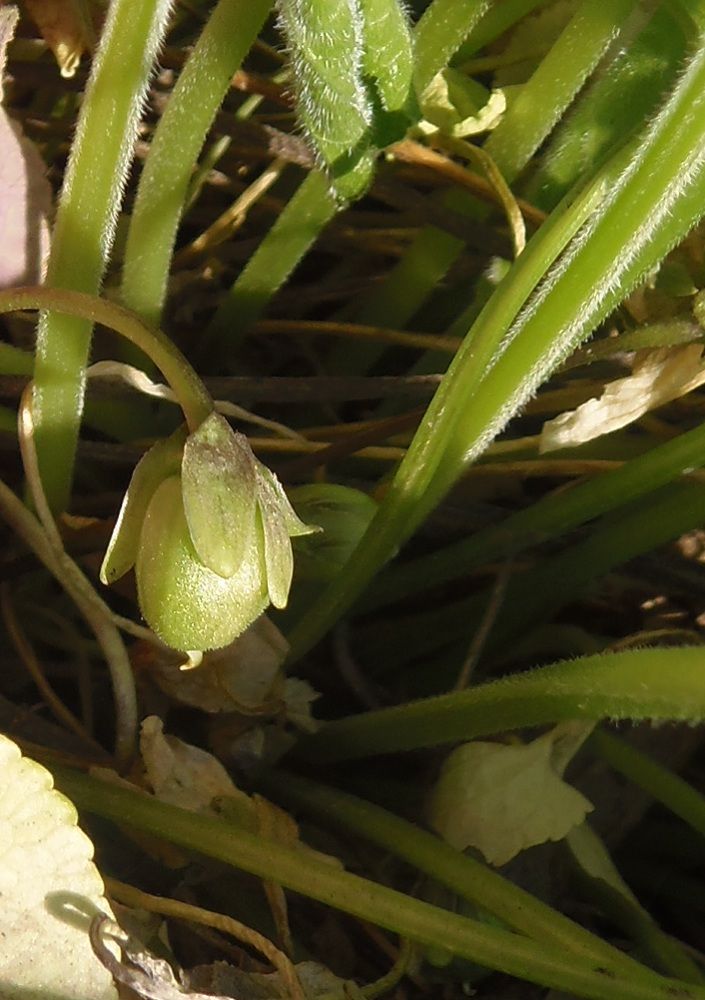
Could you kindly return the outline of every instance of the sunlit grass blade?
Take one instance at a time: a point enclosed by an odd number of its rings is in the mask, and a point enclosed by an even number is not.
[[[219,0],[184,66],[154,133],[138,187],[127,236],[121,290],[122,302],[152,325],[159,325],[166,295],[169,270],[175,238],[195,164],[215,115],[229,87],[233,76],[255,40],[271,8],[272,0]]]
[[[301,621],[290,638],[296,655],[306,649],[351,605],[379,569],[419,525],[467,467],[556,367],[694,224],[705,209],[705,45],[697,48],[667,103],[639,141],[624,147],[600,172],[583,194],[567,206],[561,205],[528,244],[471,329],[426,414],[371,527],[341,577]],[[541,275],[557,257],[558,261],[532,297]]]
[[[445,744],[570,719],[615,719],[658,722],[679,721],[694,724],[705,719],[705,687],[702,683],[703,653],[701,646],[621,651],[560,662],[465,690],[349,717],[328,724],[301,746],[301,752],[318,763],[357,759],[391,752]]]
[[[99,289],[112,246],[117,219],[149,76],[170,14],[171,0],[146,0],[136,6],[131,0],[112,0],[87,87],[57,209],[46,284],[95,294]],[[34,405],[39,463],[47,496],[54,509],[63,509],[69,500],[85,383],[85,367],[90,346],[92,323],[73,317],[48,313],[41,316],[37,336]]]
[[[600,67],[600,71],[581,94],[568,115],[560,121],[523,192],[528,199],[544,209],[551,209],[580,177],[594,167],[609,150],[620,143],[654,111],[681,63],[688,42],[679,20],[668,7],[660,7],[632,44],[620,48],[606,68]]]
[[[441,71],[478,23],[490,6],[489,0],[433,0],[426,9],[414,30],[415,52],[415,62],[414,77],[418,93],[421,94],[437,73]]]
[[[248,329],[264,311],[269,302],[339,208],[324,174],[314,170],[307,175],[243,270],[230,290],[224,295],[206,334],[219,341],[231,351]]]
[[[569,105],[608,47],[620,32],[634,6],[634,0],[614,0],[609,5],[600,0],[583,0],[569,23],[528,82],[524,84],[483,147],[509,183],[517,177]]]

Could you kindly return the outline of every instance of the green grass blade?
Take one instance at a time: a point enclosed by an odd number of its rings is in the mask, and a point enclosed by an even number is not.
[[[632,43],[621,50],[606,68],[601,67],[589,87],[582,93],[568,116],[560,122],[523,193],[527,199],[545,210],[552,209],[580,177],[596,167],[602,158],[654,112],[683,59],[687,40],[672,10],[662,6]]]
[[[131,0],[112,0],[87,87],[58,206],[46,281],[48,285],[94,294],[99,290],[114,238],[115,227],[149,75],[168,20],[171,0],[145,0],[137,5]],[[76,318],[49,313],[41,316],[37,336],[34,406],[37,450],[44,487],[53,509],[64,509],[69,499],[85,386],[85,368],[90,345],[92,324]]]
[[[328,179],[320,171],[311,171],[304,179],[294,196],[290,199],[230,290],[224,297],[207,331],[207,336],[218,340],[230,350],[261,315],[274,295],[290,275],[300,260],[318,237],[325,226],[337,213],[339,206],[330,189]]]
[[[625,147],[601,171],[588,189],[567,207],[559,207],[531,241],[497,289],[466,338],[422,422],[373,523],[340,578],[301,621],[290,637],[295,656],[308,648],[352,604],[378,570],[420,524],[458,478],[559,363],[571,352],[690,228],[705,210],[705,46],[699,45],[667,103],[639,142]],[[527,304],[540,276],[561,253],[560,259]]]
[[[155,131],[139,184],[128,232],[123,269],[121,292],[122,302],[154,326],[160,325],[174,243],[192,174],[207,133],[230,85],[231,80],[256,38],[271,8],[271,0],[219,0],[183,69]]]
[[[705,989],[657,975],[642,978],[624,977],[612,966],[581,961],[527,938],[456,915],[379,884],[326,864],[314,862],[295,848],[251,834],[223,820],[177,808],[135,791],[127,790],[62,767],[52,766],[58,788],[82,809],[161,838],[253,874],[430,947],[435,947],[508,974],[595,1000],[667,1000],[675,995],[684,1000],[705,1000]]]
[[[417,91],[420,95],[438,72],[445,68],[451,58],[487,11],[490,5],[489,0],[433,0],[415,27],[414,36],[415,63],[414,76]]]
[[[392,567],[374,583],[361,604],[366,610],[464,576],[483,563],[512,557],[532,546],[555,538],[596,517],[654,491],[691,469],[697,469],[705,465],[705,425],[701,425],[624,464],[619,468],[578,484],[569,490],[545,496],[529,507],[482,531],[426,556]]]
[[[564,112],[619,32],[634,6],[634,0],[615,0],[607,5],[601,0],[584,0],[567,26],[534,73],[510,104],[503,118],[489,137],[484,147],[506,179],[510,183],[517,177]]]
[[[618,772],[636,784],[686,823],[699,834],[705,837],[705,797],[695,788],[662,764],[652,759],[631,745],[604,731],[597,731],[591,738],[591,744],[604,759]]]
[[[354,832],[404,860],[463,898],[498,917],[514,930],[547,944],[566,949],[584,959],[623,966],[625,974],[643,975],[643,967],[507,879],[470,855],[457,850],[437,836],[371,803],[341,791],[292,774],[272,772],[265,780],[265,790],[290,807],[301,808],[347,834]]]
[[[564,661],[465,690],[354,716],[327,724],[300,747],[306,757],[319,763],[363,758],[379,754],[464,741],[515,729],[548,724],[570,719],[606,719],[699,722],[705,718],[705,687],[702,682],[703,649],[699,647],[627,650]]]

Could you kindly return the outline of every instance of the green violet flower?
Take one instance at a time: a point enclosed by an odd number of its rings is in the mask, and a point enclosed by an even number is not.
[[[293,572],[292,536],[308,534],[319,529],[305,525],[296,515],[279,481],[253,454],[246,437],[234,431],[223,417],[213,412],[189,436],[183,428],[148,451],[135,468],[100,572],[103,583],[112,583],[135,565],[140,607],[148,624],[168,645],[180,650],[206,650],[225,646],[238,636],[271,604],[280,609],[286,605]]]

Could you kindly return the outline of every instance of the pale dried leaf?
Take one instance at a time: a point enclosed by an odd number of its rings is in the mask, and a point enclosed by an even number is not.
[[[264,614],[258,619],[239,637],[226,647],[204,653],[201,665],[196,669],[185,672],[180,668],[180,661],[167,653],[162,656],[150,657],[149,673],[161,689],[175,700],[210,713],[233,712],[259,712],[272,698],[272,689],[279,677],[280,669],[288,651],[288,645],[279,631]]]
[[[290,994],[278,973],[265,974],[244,972],[225,962],[216,962],[211,965],[198,966],[188,972],[184,977],[193,987],[206,992],[215,991],[243,1000],[288,1000]],[[342,980],[324,966],[314,962],[300,962],[295,967],[297,975],[309,1000],[358,1000],[363,994],[353,982]]]
[[[312,714],[312,703],[321,696],[306,680],[294,677],[290,677],[285,680],[284,687],[284,698],[286,719],[299,730],[306,733],[313,733],[319,728],[319,724]]]
[[[447,67],[436,75],[424,92],[421,103],[423,119],[419,126],[422,132],[429,133],[439,130],[445,135],[461,138],[494,130],[506,110],[506,97],[502,90],[493,90],[488,97],[485,89],[460,71]]]
[[[98,911],[111,912],[103,894],[103,884],[92,861],[93,845],[77,825],[77,814],[71,802],[53,788],[53,777],[39,764],[21,755],[15,743],[0,735],[0,940],[0,995],[6,1000],[113,1000],[118,997],[110,976],[93,955],[88,936],[90,917]]]
[[[474,847],[480,850],[488,862],[497,865],[505,864],[523,849],[545,842],[560,840],[575,826],[581,823],[592,806],[576,789],[564,782],[557,772],[553,758],[555,739],[566,737],[563,731],[554,730],[527,744],[510,745],[477,741],[458,747],[446,759],[430,801],[429,816],[431,825],[444,839],[459,850]],[[561,767],[565,758],[565,746],[560,753]]]
[[[232,1000],[232,997],[193,992],[188,986],[183,986],[168,962],[139,948],[110,921],[102,918],[95,921],[91,929],[91,938],[95,954],[116,981],[127,987],[144,1000]],[[123,952],[122,960],[115,957],[105,943],[103,936],[106,930],[120,941]]]
[[[84,52],[91,47],[93,40],[93,27],[88,18],[88,6],[78,0],[24,0],[27,10],[54,54],[62,76],[68,78],[74,76]]]
[[[49,217],[52,205],[52,192],[46,176],[45,166],[36,148],[23,134],[20,126],[9,117],[4,109],[0,108],[0,228],[3,237],[0,252],[0,288],[41,283],[49,248]],[[0,8],[0,68],[4,68],[7,45],[13,36],[17,18],[16,8]]]
[[[614,381],[607,385],[601,397],[590,399],[575,410],[564,413],[544,424],[541,434],[539,449],[541,453],[578,445],[629,425],[649,411],[684,395],[705,382],[705,366],[702,361],[703,345],[696,342],[672,348],[668,347],[641,353],[636,358],[631,375]]]
[[[0,9],[0,98],[4,98],[4,76],[7,59],[7,46],[14,36],[19,16],[18,8],[14,6],[5,6]]]
[[[164,736],[162,720],[153,715],[143,720],[140,737],[140,749],[148,780],[157,799],[196,812],[209,812],[214,798],[221,797],[240,799],[249,804],[249,797],[235,786],[222,764],[210,753],[171,736]]]

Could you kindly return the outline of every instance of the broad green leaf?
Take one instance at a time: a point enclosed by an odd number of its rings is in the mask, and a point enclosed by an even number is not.
[[[459,747],[451,753],[444,763],[430,803],[429,816],[432,827],[451,845],[461,850],[471,847],[479,849],[490,864],[503,865],[524,849],[549,841],[559,841],[574,827],[582,822],[592,806],[578,791],[562,780],[553,762],[555,730],[527,744],[510,745],[475,741]]]
[[[241,562],[252,543],[255,527],[256,484],[254,458],[249,443],[243,435],[234,432],[223,416],[213,412],[187,439],[184,448],[181,472],[184,510],[194,548],[206,567],[223,578],[231,578],[238,570]]]
[[[157,634],[169,645],[178,650],[207,650],[227,645],[247,628],[265,609],[268,603],[264,553],[254,540],[245,553],[236,573],[226,580],[203,565],[193,547],[184,512],[180,477],[173,476],[162,483],[154,494],[144,521],[136,567],[139,602],[144,617]]]
[[[88,925],[92,916],[99,911],[110,913],[99,874],[92,861],[93,845],[77,825],[77,813],[71,802],[53,788],[53,777],[41,765],[23,756],[12,741],[0,734],[0,941],[0,994],[4,1000],[117,1000],[112,978],[95,957],[88,939]]]
[[[158,442],[138,462],[123,500],[119,514],[100,569],[100,580],[108,586],[129,571],[136,561],[142,525],[152,496],[162,481],[179,470],[186,433],[185,428],[181,428],[169,438]]]

